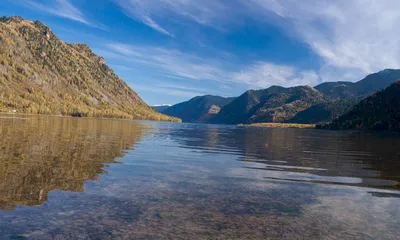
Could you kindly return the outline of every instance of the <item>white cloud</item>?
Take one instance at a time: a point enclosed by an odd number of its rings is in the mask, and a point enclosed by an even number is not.
[[[173,105],[170,104],[156,104],[151,106],[156,107],[160,107],[164,106],[169,107]]]
[[[238,73],[234,73],[231,78],[235,81],[245,83],[250,86],[261,88],[265,88],[273,85],[286,86],[309,85],[313,86],[318,83],[319,77],[315,72],[310,70],[302,71],[293,67],[289,66],[281,65],[265,62],[258,62],[249,66],[244,70]]]
[[[29,6],[34,8],[42,12],[44,12],[57,16],[65,18],[85,24],[90,26],[95,27],[102,29],[104,29],[104,26],[101,26],[90,21],[87,18],[82,12],[67,0],[55,0],[50,3],[46,4],[37,2],[33,0],[25,0],[24,3],[26,3],[28,7]]]
[[[366,74],[388,68],[400,68],[400,40],[397,35],[397,25],[400,20],[400,1],[396,0],[350,0],[323,0],[319,1],[309,0],[298,1],[294,0],[251,0],[252,4],[256,4],[269,12],[281,17],[281,21],[289,23],[292,27],[289,31],[295,30],[300,38],[309,45],[314,52],[323,59],[322,76],[324,81],[333,76],[340,77],[352,77],[356,81]],[[344,79],[328,79],[332,80],[346,80]]]

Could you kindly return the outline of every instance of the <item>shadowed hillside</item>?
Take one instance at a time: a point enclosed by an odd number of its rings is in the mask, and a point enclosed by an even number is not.
[[[332,129],[356,129],[379,130],[383,130],[400,131],[400,80],[387,88],[374,94],[363,100],[352,108],[349,112],[345,114],[325,127]]]
[[[285,122],[289,123],[294,123],[307,124],[314,123],[329,122],[337,118],[347,111],[353,106],[358,103],[358,99],[340,99],[336,100],[328,100],[322,103],[317,104],[310,107],[298,113],[290,119]]]

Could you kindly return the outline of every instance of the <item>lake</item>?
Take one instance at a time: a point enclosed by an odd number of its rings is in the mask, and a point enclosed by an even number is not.
[[[3,115],[0,119],[0,239],[400,239],[400,135],[385,133],[338,132],[307,129],[278,129],[177,123],[33,116]]]

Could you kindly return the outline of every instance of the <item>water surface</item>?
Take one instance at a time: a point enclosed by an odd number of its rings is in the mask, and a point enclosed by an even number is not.
[[[0,239],[9,239],[239,239],[398,239],[400,232],[400,137],[396,135],[353,132],[338,132],[302,129],[282,129],[248,128],[231,126],[125,121],[119,120],[63,118],[59,117],[25,116],[11,118],[0,116]]]

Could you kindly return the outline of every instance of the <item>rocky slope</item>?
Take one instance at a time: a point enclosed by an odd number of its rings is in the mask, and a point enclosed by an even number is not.
[[[95,55],[88,46],[81,44],[68,44],[57,38],[50,29],[39,21],[30,21],[17,17],[0,17],[0,111],[16,111],[24,113],[55,114],[78,116],[109,117],[117,117],[135,119],[144,119],[174,121],[178,121],[178,119],[162,115],[151,108],[121,79],[107,66],[103,58]]]
[[[246,92],[221,109],[220,113],[211,121],[214,123],[221,123],[234,124],[245,123],[268,122],[283,122],[290,119],[296,115],[297,113],[306,109],[325,100],[323,94],[311,87],[307,86],[301,86],[289,88],[285,88],[277,86],[273,86],[266,89],[256,91],[252,90]]]
[[[227,104],[228,104],[234,100],[234,98],[226,98],[218,96],[206,95],[204,96],[198,96],[193,98],[188,101],[177,104],[163,110],[162,113],[167,115],[176,117],[180,118],[185,122],[196,122],[200,123],[209,122],[215,115],[219,113],[220,109]]]

